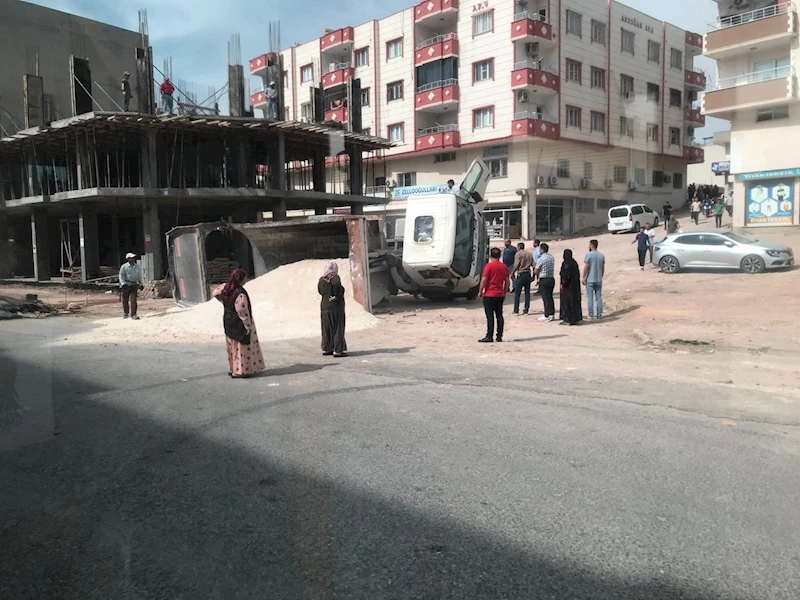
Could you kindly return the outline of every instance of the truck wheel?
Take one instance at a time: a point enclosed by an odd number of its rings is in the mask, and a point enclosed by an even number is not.
[[[477,299],[479,290],[479,286],[476,286],[468,291],[465,295],[465,299],[468,301],[474,301]]]

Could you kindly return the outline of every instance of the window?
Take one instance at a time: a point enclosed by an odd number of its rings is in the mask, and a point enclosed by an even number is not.
[[[582,37],[582,15],[574,11],[568,9],[566,12],[567,32],[569,34],[574,34],[578,36],[578,37]]]
[[[508,145],[499,145],[497,146],[493,146],[487,147],[483,149],[483,158],[489,158],[497,156],[504,156],[508,154]]]
[[[570,178],[570,161],[567,159],[557,159],[556,167],[557,173],[557,177],[562,178]]]
[[[593,163],[588,162],[584,162],[584,169],[583,178],[588,180],[592,180],[593,178]]]
[[[626,52],[631,54],[635,54],[635,34],[632,32],[622,28],[621,33],[621,51]]]
[[[598,199],[600,198],[596,199],[597,211],[607,211],[613,208],[618,205],[618,201],[614,200]]]
[[[390,141],[395,142],[404,142],[404,126],[401,122],[401,124],[397,124],[388,126],[388,137]]]
[[[605,115],[604,113],[592,111],[591,114],[591,131],[595,132],[605,132]]]
[[[637,205],[635,205],[631,207],[631,213],[634,215],[641,215],[645,213],[643,206]]]
[[[676,189],[682,189],[683,187],[683,173],[674,173],[673,176],[673,188]]]
[[[578,213],[589,214],[594,213],[594,199],[575,198],[575,212]]]
[[[681,128],[670,127],[670,145],[681,145]]]
[[[364,67],[369,65],[369,48],[367,47],[355,51],[355,63],[356,67]]]
[[[682,103],[682,94],[681,90],[677,89],[670,89],[670,107],[681,107]]]
[[[287,89],[289,88],[289,75],[288,71],[284,71],[283,74],[283,80],[284,88]]]
[[[781,58],[779,59],[764,61],[755,63],[753,70],[756,73],[757,81],[763,81],[786,77],[791,73],[791,58]]]
[[[508,158],[498,158],[496,159],[492,159],[487,161],[487,166],[491,174],[492,178],[508,178],[507,164]]]
[[[434,218],[431,216],[419,216],[415,218],[414,229],[414,241],[418,243],[430,243],[433,241],[434,227]]]
[[[567,122],[566,124],[568,128],[581,129],[582,111],[580,108],[572,106],[567,106],[566,109]]]
[[[312,109],[312,105],[309,101],[309,103],[305,103],[300,106],[301,121],[307,122],[311,122],[313,118]]]
[[[301,83],[306,83],[312,81],[314,76],[313,73],[313,65],[309,64],[310,65],[303,66],[300,71],[301,77]]]
[[[614,183],[627,183],[628,180],[627,175],[627,166],[614,166]]]
[[[399,100],[403,98],[403,82],[401,81],[387,84],[387,102]]]
[[[361,106],[369,106],[370,102],[370,88],[366,88],[361,90]]]
[[[402,187],[415,186],[417,183],[416,172],[409,172],[407,173],[399,173],[397,176],[397,180],[398,186]]]
[[[473,126],[475,129],[491,127],[493,126],[494,109],[491,107],[484,108],[473,111]]]
[[[661,171],[655,171],[655,169],[652,173],[652,185],[655,187],[663,187],[664,183],[664,173]]]
[[[492,32],[494,24],[493,21],[493,11],[490,10],[473,16],[472,18],[473,30],[473,36],[477,36],[483,34]]]
[[[574,82],[581,83],[581,63],[570,59],[566,59],[566,80]]]
[[[659,103],[660,101],[660,88],[657,84],[651,83],[647,83],[647,99],[652,102]]]
[[[777,106],[773,108],[758,110],[756,118],[756,122],[762,122],[788,118],[789,114],[788,105],[784,105],[780,106]]]
[[[648,40],[648,62],[653,62],[660,65],[661,51],[661,44],[652,40]]]
[[[399,38],[388,42],[387,41],[386,46],[387,60],[398,58],[403,56],[403,38]]]
[[[371,134],[371,128],[363,128],[361,132],[363,135],[370,136]]]
[[[659,138],[659,127],[657,124],[647,123],[647,142],[658,142]]]
[[[473,73],[473,82],[479,82],[493,79],[494,75],[493,69],[494,63],[493,59],[489,59],[474,64]]]
[[[440,153],[434,155],[434,163],[449,162],[456,160],[456,152],[448,152],[446,153]]]
[[[633,119],[626,117],[620,117],[620,136],[626,136],[632,138],[634,137],[634,128]]]
[[[591,40],[592,42],[601,44],[605,46],[606,42],[606,24],[602,22],[593,19],[591,22]]]
[[[670,60],[670,64],[671,68],[683,70],[683,52],[680,50],[675,48],[671,48]]]
[[[595,67],[591,67],[591,87],[600,89],[605,90],[605,70]]]
[[[634,85],[634,78],[626,75],[620,75],[620,88],[622,96],[626,98],[632,98],[635,92]]]
[[[634,173],[634,180],[637,185],[642,186],[646,185],[646,170],[642,168],[635,168]]]

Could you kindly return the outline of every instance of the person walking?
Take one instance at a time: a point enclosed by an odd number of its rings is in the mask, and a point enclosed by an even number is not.
[[[637,244],[637,249],[640,269],[644,271],[645,260],[647,256],[650,243],[650,237],[645,233],[645,229],[642,227],[631,244]]]
[[[706,196],[703,202],[703,206],[706,218],[710,218],[711,214],[712,204],[710,197]]]
[[[694,221],[696,225],[699,225],[699,215],[702,209],[702,204],[696,196],[691,203],[690,211],[690,215],[693,222]]]
[[[124,112],[129,112],[130,106],[130,102],[132,98],[132,92],[130,82],[130,72],[125,71],[123,75],[121,83],[121,87],[123,98],[123,106]]]
[[[530,304],[531,289],[533,266],[533,256],[530,251],[525,249],[525,244],[521,242],[517,246],[517,250],[511,276],[513,282],[514,296],[514,304],[513,315],[519,315],[519,308],[522,291],[525,295],[525,301],[523,313],[525,315],[529,314]]]
[[[717,228],[722,228],[723,217],[725,210],[725,206],[721,197],[718,197],[715,202],[714,206],[715,224]]]
[[[588,315],[589,319],[593,319],[596,314],[597,319],[602,319],[603,311],[602,288],[602,284],[605,268],[605,258],[603,254],[598,251],[598,240],[594,239],[589,241],[589,251],[584,258],[583,283],[587,289],[587,301]],[[596,304],[596,313],[595,313],[595,302]]]
[[[318,283],[318,291],[321,297],[321,327],[322,337],[321,348],[324,356],[332,355],[337,358],[346,357],[347,346],[345,338],[345,328],[346,324],[344,295],[345,291],[338,273],[338,263],[330,260],[325,267],[323,274]]]
[[[549,252],[549,245],[543,242],[540,246],[540,257],[536,264],[535,273],[539,280],[539,285],[544,307],[544,315],[538,319],[541,322],[549,322],[554,320],[555,316],[555,310],[553,296],[555,285],[555,261],[553,256]]]
[[[645,232],[648,236],[649,240],[648,253],[649,251],[649,260],[652,264],[653,254],[653,248],[655,244],[656,231],[651,225],[650,223],[647,223],[645,227]]]
[[[252,312],[249,296],[244,286],[248,278],[247,272],[242,269],[235,269],[231,274],[227,283],[214,290],[211,295],[223,304],[223,326],[226,338],[227,353],[229,364],[229,376],[233,378],[248,378],[265,369],[265,363],[260,346]]]
[[[134,320],[140,320],[137,315],[138,303],[138,291],[143,290],[142,281],[141,266],[136,262],[137,255],[132,253],[127,253],[125,258],[127,262],[120,266],[119,279],[123,308],[123,318],[130,318]]]
[[[662,207],[663,218],[665,226],[665,230],[667,228],[667,224],[671,218],[672,210],[672,206],[668,200]]]
[[[492,248],[490,252],[490,262],[485,266],[479,288],[479,296],[483,298],[484,307],[487,323],[486,336],[478,341],[482,343],[492,343],[494,339],[495,321],[497,322],[497,342],[503,342],[504,327],[503,306],[506,294],[509,290],[509,274],[508,267],[500,260],[503,253],[499,248]]]
[[[730,191],[725,197],[725,206],[728,213],[729,217],[732,217],[733,213],[733,191]]]
[[[563,261],[560,273],[560,318],[563,325],[576,325],[582,321],[581,296],[581,276],[579,266],[573,257],[573,253],[571,249],[565,249],[563,255]]]
[[[677,233],[680,227],[679,223],[673,214],[670,220],[667,224],[667,233],[672,234]]]

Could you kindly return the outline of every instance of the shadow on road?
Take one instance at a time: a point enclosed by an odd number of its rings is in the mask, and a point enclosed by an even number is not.
[[[526,342],[543,341],[556,339],[565,337],[569,337],[565,334],[558,334],[560,335],[541,336],[525,338],[517,339],[513,339],[505,340],[509,343],[519,343]]]
[[[415,347],[403,347],[399,348],[379,348],[370,350],[352,351],[348,351],[348,355],[351,357],[360,357],[387,354],[406,354],[415,349]]]

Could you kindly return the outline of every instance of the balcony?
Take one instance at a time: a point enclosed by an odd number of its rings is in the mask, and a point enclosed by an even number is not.
[[[693,89],[702,90],[706,89],[707,82],[705,74],[699,68],[695,68],[691,69],[686,69],[684,78],[686,87]]]
[[[457,57],[459,54],[459,46],[456,33],[450,33],[433,37],[417,44],[415,55],[415,66],[419,66],[433,61],[451,57]]]
[[[418,87],[416,91],[415,102],[415,106],[417,111],[438,112],[442,112],[456,107],[459,101],[459,88],[457,79],[448,79]]]
[[[324,89],[344,84],[348,80],[353,78],[354,74],[354,70],[351,66],[351,62],[346,62],[342,63],[330,63],[322,79],[322,88]]]
[[[249,61],[250,73],[253,76],[265,77],[267,74],[267,68],[270,57],[277,57],[273,54],[263,54]]]
[[[527,90],[539,94],[557,93],[560,89],[560,80],[555,68],[551,66],[545,66],[541,60],[529,60],[515,63],[511,76],[511,87],[515,90]]]
[[[458,125],[453,124],[451,125],[442,125],[430,128],[418,130],[415,145],[417,151],[437,150],[460,147],[460,137]]]
[[[785,66],[772,69],[764,70],[735,77],[719,80],[716,90],[706,92],[702,98],[702,109],[704,114],[725,118],[729,118],[738,110],[752,108],[763,108],[786,103],[797,98],[796,83],[791,66]]]
[[[555,140],[560,139],[560,126],[557,120],[538,112],[525,111],[515,113],[513,118],[511,135],[515,137],[527,136]]]
[[[252,94],[251,95],[250,101],[252,108],[257,109],[265,108],[267,103],[266,95],[263,91],[259,91]]]
[[[539,13],[534,13],[523,12],[515,14],[511,26],[511,41],[527,41],[534,42],[538,41],[553,42],[553,32],[550,24],[542,20]]]
[[[325,112],[325,121],[332,121],[342,123],[348,123],[348,112],[346,107],[342,107],[335,109],[329,110]]]
[[[755,44],[761,50],[785,46],[787,51],[789,40],[796,35],[796,11],[793,4],[786,3],[719,18],[716,29],[706,34],[704,52],[706,56],[716,59],[748,53]]]
[[[687,31],[685,33],[685,45],[690,48],[702,51],[703,47],[703,36],[699,34]]]
[[[693,145],[684,145],[683,150],[683,158],[690,164],[699,164],[704,162],[704,149],[697,147]]]
[[[347,27],[331,32],[329,32],[320,38],[320,51],[323,52],[336,49],[342,49],[344,46],[352,43],[354,39],[354,31],[352,27]]]
[[[684,107],[684,121],[691,124],[695,126],[705,126],[705,117],[699,109],[694,109],[690,107]]]
[[[420,24],[433,25],[442,21],[446,21],[456,23],[459,5],[458,0],[425,0],[415,7],[414,12],[415,23]]]

